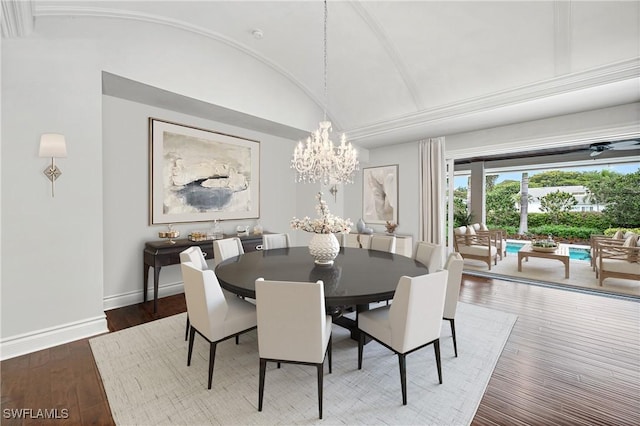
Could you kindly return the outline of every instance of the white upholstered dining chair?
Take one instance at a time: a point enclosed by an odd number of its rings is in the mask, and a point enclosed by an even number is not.
[[[342,236],[341,246],[346,247],[355,248],[370,249],[370,243],[371,235],[366,234],[354,233],[343,233]]]
[[[358,350],[358,369],[362,369],[362,361],[365,336],[370,337],[397,354],[399,363],[403,405],[407,405],[406,374],[406,355],[431,344],[434,346],[439,383],[442,384],[442,376],[439,340],[445,300],[448,272],[445,270],[414,277],[401,276],[391,305],[359,313],[358,318],[358,327],[360,331]]]
[[[419,241],[416,247],[415,260],[420,262],[427,267],[429,272],[434,272],[438,270],[442,269],[442,246],[440,245],[423,241]]]
[[[235,237],[230,238],[217,240],[213,240],[214,260],[216,266],[223,261],[229,258],[244,254],[244,249],[241,242],[239,238]]]
[[[209,269],[208,265],[205,258],[205,252],[204,254],[199,246],[191,246],[180,253],[180,259],[181,263],[187,262],[191,262],[194,266],[202,270]]]
[[[185,250],[180,253],[180,260],[181,264],[183,263],[190,262],[195,267],[201,270],[210,269],[205,259],[205,255],[199,246],[191,246]],[[190,326],[190,320],[187,314],[185,334],[185,342],[188,338]]]
[[[396,249],[396,239],[395,235],[372,235],[371,237],[369,249],[374,250],[381,251],[385,251],[391,253],[395,253]]]
[[[262,412],[266,367],[267,362],[290,363],[313,365],[317,367],[319,418],[322,419],[322,411],[323,371],[324,361],[328,354],[329,373],[331,373],[331,336],[332,318],[325,312],[324,285],[321,280],[314,283],[302,282],[271,281],[259,278],[255,281],[258,331],[258,346],[260,362],[259,379],[259,395],[258,410]]]
[[[443,320],[448,320],[450,324],[454,348],[454,352],[456,357],[458,356],[456,336],[455,325],[455,318],[458,302],[460,290],[464,260],[459,253],[453,252],[448,257],[444,269],[448,271],[447,287],[443,315]]]
[[[187,365],[190,367],[194,342],[195,334],[201,335],[210,344],[208,379],[208,389],[211,389],[216,349],[218,343],[256,328],[257,322],[256,309],[255,305],[234,296],[226,297],[221,288],[215,274],[212,270],[201,270],[197,268],[190,262],[181,263],[187,307],[187,312],[191,322],[189,340]]]
[[[263,250],[277,249],[282,248],[288,248],[290,245],[290,239],[288,233],[282,233],[278,234],[263,234]]]

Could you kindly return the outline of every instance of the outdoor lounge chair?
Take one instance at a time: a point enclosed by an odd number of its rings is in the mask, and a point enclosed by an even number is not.
[[[488,233],[493,240],[493,243],[497,250],[497,251],[501,261],[507,253],[506,248],[506,231],[501,229],[490,229],[483,223],[476,223],[472,225],[477,235],[482,235]]]
[[[591,266],[594,271],[596,270],[597,247],[598,243],[603,242],[607,244],[610,244],[622,246],[625,240],[625,235],[621,231],[617,231],[615,235],[611,236],[601,235],[597,235],[595,234],[590,236],[590,248]]]
[[[636,235],[632,235],[625,239],[623,245],[615,243],[600,240],[597,245],[596,256],[596,277],[599,279],[598,284],[602,287],[603,281],[607,278],[617,278],[633,280],[640,283],[640,238]]]
[[[491,262],[497,265],[497,249],[495,243],[495,239],[487,232],[479,234],[471,227],[461,226],[454,229],[454,243],[455,251],[459,252],[463,258],[479,260],[487,263],[489,271],[491,269]]]

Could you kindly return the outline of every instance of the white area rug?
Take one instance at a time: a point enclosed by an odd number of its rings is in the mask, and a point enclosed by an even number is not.
[[[218,345],[211,391],[206,389],[209,346],[200,336],[196,337],[191,367],[186,366],[187,344],[184,340],[186,313],[90,339],[90,343],[108,398],[114,420],[118,425],[204,424],[373,424],[466,425],[472,420],[499,356],[518,316],[460,302],[456,320],[459,356],[454,358],[449,323],[443,321],[441,348],[443,368],[443,384],[439,386],[433,348],[429,346],[409,355],[407,359],[407,379],[408,405],[403,407],[397,356],[374,341],[364,347],[363,370],[357,370],[357,342],[349,338],[347,331],[337,325],[333,326],[333,373],[329,374],[325,364],[323,420],[318,420],[316,367],[285,364],[278,370],[273,362],[267,365],[263,411],[257,412],[259,364],[255,331],[241,336],[239,346],[231,339]]]

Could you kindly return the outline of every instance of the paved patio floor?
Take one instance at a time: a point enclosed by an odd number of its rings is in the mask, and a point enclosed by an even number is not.
[[[540,281],[604,292],[640,297],[640,282],[633,280],[629,280],[609,278],[605,279],[602,287],[599,286],[595,273],[591,268],[590,261],[570,259],[570,279],[564,279],[564,266],[560,261],[541,258],[529,258],[528,262],[522,261],[522,272],[518,272],[517,261],[517,254],[509,253],[503,260],[499,260],[497,265],[492,265],[490,272],[485,262],[465,259],[464,264],[464,272],[471,272],[490,273],[524,279]]]

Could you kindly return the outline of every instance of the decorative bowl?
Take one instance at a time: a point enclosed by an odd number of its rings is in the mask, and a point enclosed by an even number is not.
[[[558,246],[551,247],[537,246],[532,246],[532,250],[535,251],[542,252],[551,253],[555,252],[558,248]]]
[[[178,238],[180,235],[180,231],[170,230],[168,231],[162,231],[158,232],[159,238],[164,238],[168,239],[168,243],[171,244],[175,244],[174,238]]]
[[[170,239],[179,237],[180,234],[179,231],[160,231],[158,234],[160,239],[161,238],[170,238]]]

